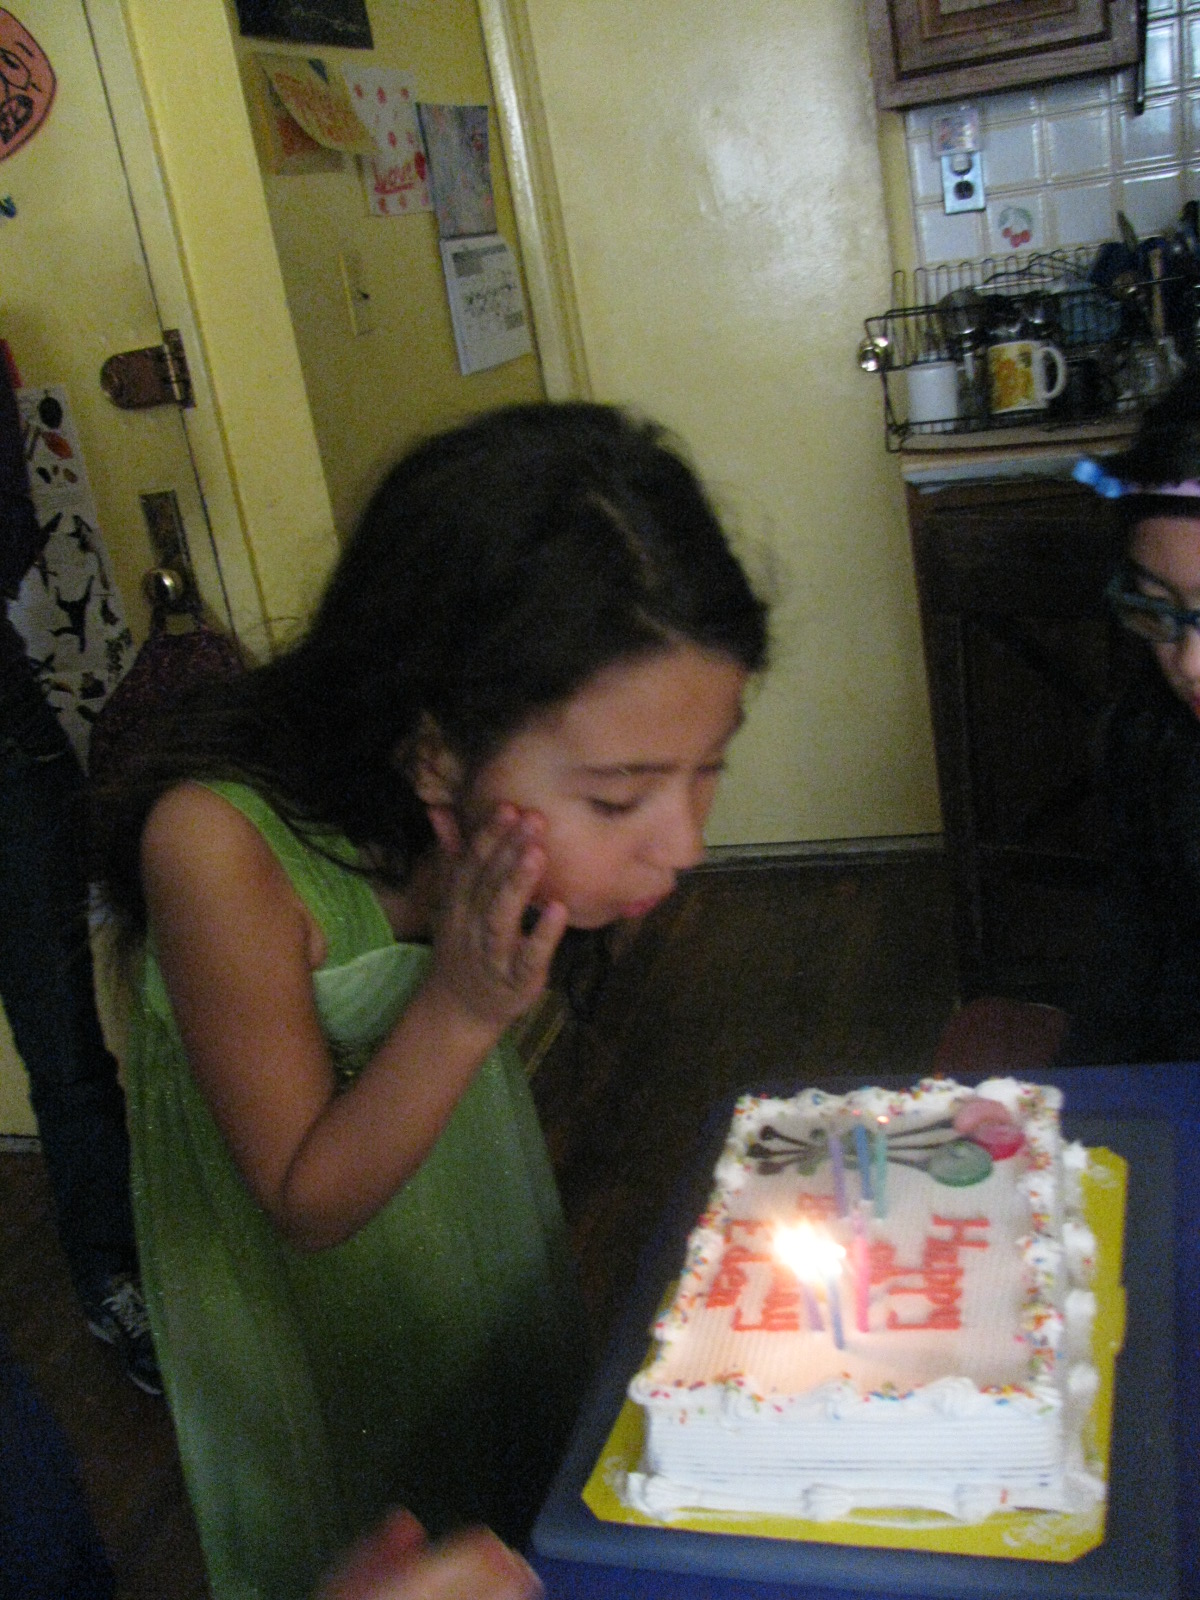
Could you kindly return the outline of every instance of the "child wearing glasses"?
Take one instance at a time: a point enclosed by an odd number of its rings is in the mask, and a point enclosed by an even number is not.
[[[1200,1059],[1200,373],[1193,367],[1146,414],[1129,450],[1102,463],[1081,462],[1074,476],[1115,500],[1125,531],[1125,557],[1106,594],[1121,626],[1145,643],[1103,727],[1101,778],[1109,827],[1109,875],[1098,925],[1098,949],[1075,1006],[1063,1058],[1083,1065]]]

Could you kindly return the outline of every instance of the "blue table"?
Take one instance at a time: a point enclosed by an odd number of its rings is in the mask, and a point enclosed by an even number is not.
[[[549,1600],[861,1600],[1189,1600],[1200,1597],[1200,1239],[1200,1064],[1173,1064],[1154,1067],[1065,1069],[1036,1075],[1063,1088],[1067,1136],[1116,1149],[1130,1161],[1124,1277],[1130,1301],[1126,1341],[1118,1365],[1108,1527],[1105,1544],[1075,1562],[1058,1564],[835,1546],[603,1523],[580,1497],[622,1403],[626,1384],[640,1361],[660,1294],[682,1257],[685,1237],[706,1196],[733,1100],[713,1108],[693,1171],[681,1181],[641,1267],[633,1294],[534,1530],[528,1555],[544,1581]],[[774,1084],[764,1092],[791,1093],[797,1087]],[[883,1085],[905,1087],[908,1080],[882,1078]],[[841,1080],[817,1085],[844,1092]]]

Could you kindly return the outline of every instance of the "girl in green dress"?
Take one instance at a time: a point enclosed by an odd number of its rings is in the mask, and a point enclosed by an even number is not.
[[[540,995],[566,929],[595,929],[647,912],[702,855],[702,830],[748,680],[765,663],[765,615],[692,472],[656,429],[603,406],[546,404],[501,410],[419,446],[386,477],[341,558],[305,637],[273,661],[187,698],[156,731],[108,806],[108,896],[140,960],[127,1070],[140,1256],[152,1327],[216,1600],[298,1600],[338,1551],[399,1501],[435,1533],[484,1522],[515,1543],[525,1536],[566,1438],[584,1371],[578,1310],[552,1176],[526,1082],[506,1030]]]

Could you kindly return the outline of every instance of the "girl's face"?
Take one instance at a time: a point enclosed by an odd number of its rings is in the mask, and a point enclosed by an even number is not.
[[[1188,518],[1153,517],[1137,523],[1128,552],[1136,566],[1138,589],[1149,597],[1162,600],[1179,610],[1200,609],[1200,521]],[[1200,632],[1188,626],[1177,642],[1150,645],[1172,691],[1200,718]]]
[[[534,897],[536,902],[563,901],[573,927],[589,929],[643,914],[671,893],[678,873],[702,860],[704,828],[731,737],[740,724],[747,671],[728,657],[682,644],[659,654],[622,661],[603,669],[567,702],[538,714],[481,769],[460,812],[469,833],[504,801],[545,818],[546,871]]]

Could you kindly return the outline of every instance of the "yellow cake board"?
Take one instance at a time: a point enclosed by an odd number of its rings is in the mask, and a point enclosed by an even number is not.
[[[978,1524],[965,1525],[935,1513],[866,1511],[838,1521],[818,1522],[778,1515],[691,1511],[660,1522],[626,1506],[617,1492],[626,1472],[636,1469],[643,1443],[643,1411],[627,1398],[583,1491],[583,1499],[596,1517],[605,1522],[812,1542],[912,1549],[942,1553],[1070,1562],[1104,1542],[1104,1505],[1082,1514],[1029,1511],[1003,1511]],[[1123,1343],[1126,1314],[1121,1265],[1128,1163],[1108,1149],[1092,1149],[1083,1182],[1084,1215],[1097,1240],[1096,1317],[1093,1329],[1093,1357],[1100,1381],[1084,1451],[1090,1469],[1106,1481],[1110,1453],[1116,1356]]]

